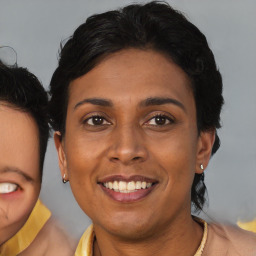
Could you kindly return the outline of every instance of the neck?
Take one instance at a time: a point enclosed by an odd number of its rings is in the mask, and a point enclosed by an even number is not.
[[[203,234],[203,229],[201,225],[194,221],[192,217],[188,216],[187,218],[177,218],[179,219],[170,223],[170,224],[160,228],[150,236],[138,239],[124,239],[108,233],[104,231],[99,227],[95,226],[95,231],[96,239],[94,245],[94,256],[109,256],[107,255],[117,256],[121,255],[126,256],[132,256],[136,255],[145,256],[151,256],[156,255],[160,256],[165,255],[186,256],[190,256],[195,254],[201,242]]]

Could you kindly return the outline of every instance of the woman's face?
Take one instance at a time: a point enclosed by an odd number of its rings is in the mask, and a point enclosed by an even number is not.
[[[59,133],[55,133],[55,141],[59,156],[59,161],[62,173],[70,182],[71,187],[78,204],[92,220],[96,228],[100,229],[119,236],[133,239],[155,233],[168,227],[179,216],[183,219],[190,215],[190,207],[191,201],[190,192],[195,172],[201,172],[199,164],[207,165],[214,137],[214,133],[202,133],[199,137],[197,129],[195,102],[188,78],[184,72],[175,64],[158,52],[130,49],[118,52],[109,56],[91,71],[71,83],[67,113],[65,137],[61,140]]]
[[[11,237],[24,225],[35,204],[39,194],[40,188],[39,159],[39,147],[38,130],[36,124],[33,119],[26,113],[16,110],[2,102],[0,102],[0,245]]]

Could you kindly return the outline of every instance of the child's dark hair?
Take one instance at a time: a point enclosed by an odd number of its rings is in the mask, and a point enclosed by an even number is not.
[[[47,110],[48,99],[47,94],[43,87],[37,78],[31,73],[27,69],[19,67],[9,67],[0,62],[0,101],[17,110],[25,112],[31,115],[31,116],[35,121],[37,125],[39,133],[40,152],[40,161],[39,165],[41,176],[42,177],[43,166],[47,144],[49,136],[49,130]]]

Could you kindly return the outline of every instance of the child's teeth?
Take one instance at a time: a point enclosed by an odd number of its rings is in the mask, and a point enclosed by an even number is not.
[[[10,183],[0,183],[0,194],[10,193],[15,191],[16,190],[18,186],[16,184]]]

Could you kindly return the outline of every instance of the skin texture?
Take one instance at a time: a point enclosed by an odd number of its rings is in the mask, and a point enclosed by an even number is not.
[[[214,133],[209,131],[198,135],[196,120],[196,111],[194,99],[188,78],[184,72],[169,59],[158,52],[129,49],[110,55],[92,70],[70,83],[65,135],[61,136],[59,132],[54,133],[55,142],[58,153],[61,172],[69,180],[74,195],[78,203],[83,210],[93,221],[97,241],[94,244],[94,255],[167,255],[168,251],[175,255],[191,255],[196,252],[202,237],[202,227],[191,219],[190,206],[191,202],[190,192],[195,172],[201,173],[200,164],[207,166],[210,157],[212,145],[214,141]],[[131,201],[115,200],[106,193],[100,183],[118,174],[123,179],[129,179],[133,175],[154,180],[156,184],[152,187],[151,192],[137,200]],[[96,98],[105,100],[108,104],[99,104],[99,101],[90,101]],[[103,121],[96,126],[97,120],[93,116],[100,116]],[[158,104],[168,97],[172,102]],[[158,102],[150,100],[157,97]],[[160,114],[161,122],[156,120]]]
[[[67,235],[64,230],[62,230],[56,221],[52,218],[51,217],[40,231],[34,240],[29,247],[19,254],[19,256],[36,256],[34,255],[43,256],[55,256],[59,255],[64,256],[73,256],[75,251],[76,243],[70,239]]]
[[[14,235],[25,223],[37,200],[40,190],[41,185],[39,171],[39,149],[38,130],[36,124],[31,116],[28,114],[15,109],[1,102],[0,105],[0,135],[1,133],[0,142],[0,184],[8,182],[8,183],[17,184],[17,190],[11,193],[0,194],[0,245]]]
[[[2,244],[16,234],[20,230],[27,220],[39,196],[41,184],[39,168],[39,147],[38,128],[33,118],[28,114],[15,109],[4,102],[0,102],[0,107],[0,160],[0,185],[6,182],[19,185],[17,190],[11,193],[0,194],[0,249]],[[74,254],[75,242],[71,240],[54,219],[50,218],[43,227],[30,245],[18,255],[23,256],[42,255],[54,256],[58,255],[69,256]]]

